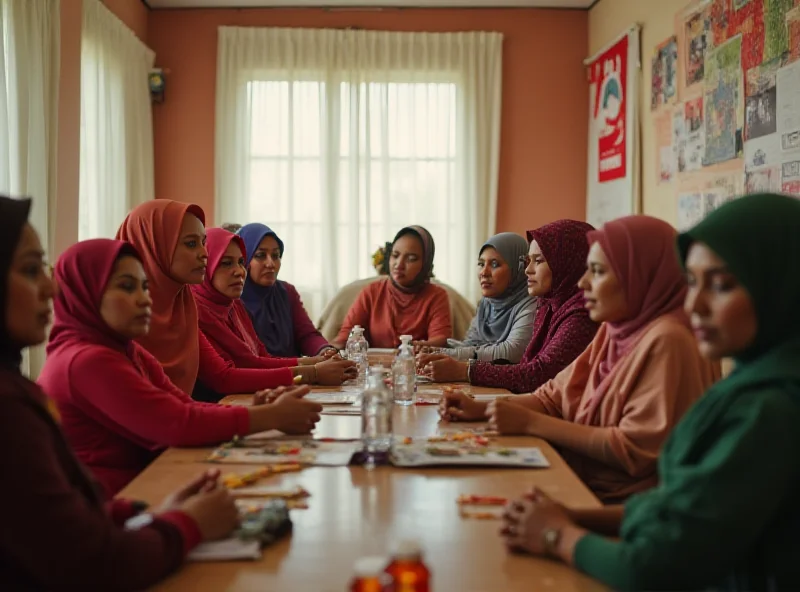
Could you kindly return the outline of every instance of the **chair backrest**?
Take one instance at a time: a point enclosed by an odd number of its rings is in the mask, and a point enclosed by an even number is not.
[[[334,297],[327,305],[320,316],[317,326],[324,337],[330,342],[336,339],[346,316],[362,289],[368,285],[383,278],[381,275],[370,278],[355,281],[342,287]],[[434,279],[433,283],[443,288],[447,291],[450,303],[454,340],[464,340],[477,308],[453,288]]]

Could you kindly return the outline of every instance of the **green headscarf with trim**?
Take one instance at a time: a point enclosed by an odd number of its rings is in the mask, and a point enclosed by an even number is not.
[[[677,241],[681,261],[685,263],[689,249],[694,242],[703,242],[718,255],[750,294],[757,316],[758,328],[755,343],[735,356],[738,361],[750,361],[783,342],[800,337],[800,199],[778,194],[753,194],[736,199],[715,210],[696,226],[678,236]]]

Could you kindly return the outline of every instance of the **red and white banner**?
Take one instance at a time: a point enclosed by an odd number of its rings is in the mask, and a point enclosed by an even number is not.
[[[587,220],[597,227],[614,218],[635,213],[638,209],[638,200],[635,194],[638,189],[638,177],[635,173],[637,138],[637,84],[640,65],[639,50],[639,28],[635,27],[585,63],[589,72],[590,94],[589,164],[587,195]]]

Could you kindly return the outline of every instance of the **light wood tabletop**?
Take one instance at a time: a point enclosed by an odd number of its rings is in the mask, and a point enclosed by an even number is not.
[[[507,554],[498,536],[500,521],[460,518],[456,501],[460,494],[515,496],[535,485],[573,509],[599,507],[600,503],[546,442],[535,438],[499,438],[504,446],[538,446],[552,465],[546,469],[514,469],[467,468],[406,469],[380,466],[370,472],[362,467],[311,467],[299,473],[276,475],[268,483],[289,487],[301,485],[311,493],[306,510],[293,510],[294,534],[264,550],[262,559],[256,562],[188,563],[155,590],[195,590],[339,592],[347,590],[355,559],[365,555],[387,555],[392,542],[405,537],[417,538],[424,548],[425,560],[432,573],[432,589],[438,592],[467,592],[552,590],[562,592],[607,590],[604,586],[555,561]],[[204,462],[211,449],[168,449],[122,492],[121,496],[156,503],[209,465]],[[394,407],[394,432],[401,436],[426,437],[456,425],[440,424],[435,406]],[[360,434],[360,417],[323,416],[315,431],[316,437],[357,438]],[[224,473],[253,470],[253,465],[220,465]]]

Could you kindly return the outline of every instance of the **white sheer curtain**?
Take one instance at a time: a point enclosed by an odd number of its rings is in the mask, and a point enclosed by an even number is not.
[[[148,74],[154,63],[154,53],[127,27],[98,0],[83,0],[82,52],[81,57],[81,112],[79,238],[113,237],[128,211],[140,203],[154,198],[153,141],[151,102],[148,86]]]
[[[14,196],[29,196],[33,198],[30,221],[37,230],[45,251],[49,253],[54,242],[55,216],[58,88],[60,44],[59,29],[59,0],[0,0],[0,145],[0,192]],[[44,347],[38,347],[25,352],[22,370],[32,377],[37,377],[44,360]]]
[[[495,230],[501,96],[502,35],[497,33],[397,33],[373,31],[220,27],[218,49],[216,120],[216,222],[262,222],[271,226],[287,244],[280,277],[297,285],[313,318],[344,283],[373,274],[370,254],[407,224],[421,224],[433,233],[436,245],[435,275],[475,301],[479,295],[474,272],[478,246]]]

